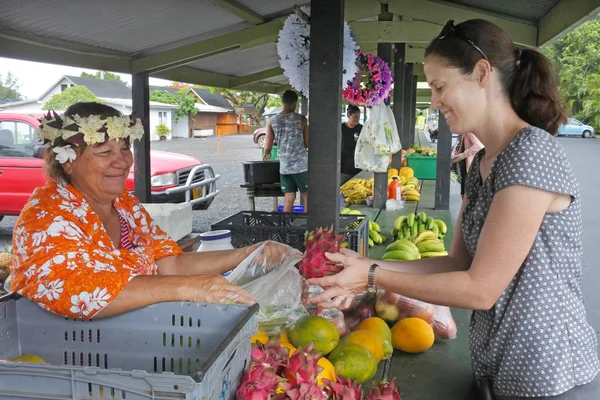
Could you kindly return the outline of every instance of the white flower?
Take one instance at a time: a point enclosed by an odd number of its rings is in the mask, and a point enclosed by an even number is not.
[[[109,117],[106,121],[107,133],[110,139],[116,139],[117,141],[122,138],[126,138],[130,133],[129,125],[130,121],[129,117]]]
[[[65,220],[61,217],[57,217],[53,223],[49,226],[46,232],[49,236],[56,237],[60,236],[66,239],[78,240],[82,235],[82,233],[78,227],[73,223],[69,221]]]
[[[71,295],[71,301],[72,305],[70,311],[75,314],[86,316],[95,308],[95,304],[91,304],[90,295],[89,293],[84,291],[77,295]]]
[[[105,126],[106,120],[101,119],[101,117],[96,115],[92,115],[85,118],[80,117],[79,115],[75,115],[74,119],[79,127],[79,132],[84,134],[84,142],[90,145],[105,142],[105,132],[97,132]]]
[[[94,273],[105,272],[103,271],[112,272],[116,272],[116,268],[109,264],[103,263],[97,260],[95,260],[87,264],[87,266],[94,269]]]
[[[94,291],[91,298],[97,305],[97,308],[100,309],[106,307],[108,303],[107,301],[111,298],[111,294],[107,293],[107,288],[101,289],[98,286]]]
[[[41,139],[50,141],[53,144],[56,139],[62,135],[63,130],[55,128],[48,126],[48,123],[51,123],[55,121],[55,119],[42,118],[40,126],[38,133]]]
[[[83,205],[79,206],[77,206],[74,204],[63,200],[59,206],[60,210],[64,210],[78,218],[81,221],[86,222],[85,216],[87,215],[87,211]]]
[[[78,269],[77,268],[78,266],[76,262],[72,261],[68,261],[66,267],[67,269],[72,270]]]
[[[129,136],[130,136],[132,142],[134,141],[142,138],[144,134],[144,128],[142,122],[138,117],[135,121],[135,125],[134,125],[129,128],[130,132]]]
[[[35,247],[39,246],[46,241],[47,237],[47,235],[46,231],[37,231],[32,234],[32,243]]]
[[[48,212],[44,210],[41,210],[40,212],[36,214],[36,216],[38,220],[43,218],[48,215]]]
[[[63,289],[64,282],[59,279],[48,283],[46,287],[44,284],[40,283],[36,294],[34,297],[37,298],[46,297],[50,301],[59,299],[61,293],[63,292],[64,288]]]
[[[71,162],[75,160],[76,159],[76,155],[75,151],[71,148],[71,145],[67,145],[63,146],[58,146],[51,149],[57,154],[56,159],[59,163],[63,164],[67,162]]]

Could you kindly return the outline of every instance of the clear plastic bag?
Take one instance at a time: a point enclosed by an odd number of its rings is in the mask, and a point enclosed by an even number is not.
[[[359,169],[371,172],[386,172],[389,165],[389,157],[386,155],[379,155],[375,154],[372,144],[367,142],[362,132],[364,131],[364,126],[358,139],[355,151],[355,167]]]
[[[375,308],[377,315],[391,325],[402,319],[412,317],[421,318],[431,325],[437,339],[452,339],[456,338],[457,329],[449,308],[444,306],[439,306],[410,298],[395,293],[381,290],[378,294],[378,299]]]
[[[266,242],[264,244],[251,253],[227,278],[232,283],[240,286],[256,297],[260,307],[257,317],[257,321],[260,329],[269,335],[279,333],[283,329],[289,327],[300,318],[308,314],[301,301],[303,279],[295,266],[301,260],[302,252],[285,245],[277,244],[290,248],[275,257],[269,257],[265,251]]]
[[[370,116],[363,127],[360,135],[364,137],[365,142],[371,144],[375,155],[387,155],[394,154],[402,149],[397,127],[393,113],[389,106],[382,102],[374,106],[371,111]]]

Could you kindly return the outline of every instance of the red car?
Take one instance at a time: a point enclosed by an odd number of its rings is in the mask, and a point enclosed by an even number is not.
[[[260,148],[264,148],[266,140],[266,127],[262,127],[255,130],[253,136],[253,140]]]
[[[44,172],[43,153],[47,147],[41,145],[37,134],[38,116],[27,114],[0,113],[0,220],[6,215],[18,215],[35,188],[44,185],[47,179]],[[202,162],[192,157],[168,152],[151,150],[151,194],[153,203],[175,203],[190,202],[194,209],[207,209],[217,194],[216,183],[220,176],[215,174],[211,166],[202,164]],[[134,170],[133,165],[126,183],[127,189],[134,190]]]

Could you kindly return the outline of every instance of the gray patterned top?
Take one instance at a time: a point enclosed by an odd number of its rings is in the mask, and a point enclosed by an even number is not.
[[[277,114],[271,119],[271,123],[277,143],[278,149],[278,155],[280,162],[280,174],[297,174],[308,170],[308,157],[304,142],[302,127],[302,123],[303,115],[296,113],[290,113],[288,114]]]
[[[463,214],[462,231],[470,256],[475,256],[479,237],[494,195],[501,190],[513,185],[521,185],[571,196],[573,200],[570,206],[562,211],[545,215],[531,250],[518,272],[491,310],[473,312],[470,324],[469,337],[473,369],[476,377],[490,377],[493,382],[493,393],[504,396],[535,397],[558,395],[578,385],[590,383],[599,371],[596,334],[587,322],[581,288],[582,224],[579,186],[562,147],[553,136],[538,128],[528,127],[523,129],[499,155],[493,164],[488,178],[482,183],[479,166],[486,149],[481,150],[474,159],[466,181],[466,194],[470,201]]]

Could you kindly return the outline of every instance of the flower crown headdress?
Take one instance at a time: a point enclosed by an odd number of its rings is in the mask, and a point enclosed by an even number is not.
[[[71,146],[85,146],[101,143],[111,139],[119,140],[128,138],[132,141],[143,138],[144,130],[141,120],[132,116],[114,116],[92,115],[85,117],[81,117],[77,114],[72,117],[65,115],[60,115],[51,109],[45,116],[40,119],[40,124],[38,133],[44,144],[48,143],[57,155],[56,159],[62,164],[75,160],[76,154]]]

